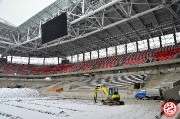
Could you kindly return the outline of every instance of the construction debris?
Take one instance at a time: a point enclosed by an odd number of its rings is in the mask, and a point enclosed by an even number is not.
[[[59,92],[63,90],[63,88],[55,87],[53,87],[47,90],[49,92]]]

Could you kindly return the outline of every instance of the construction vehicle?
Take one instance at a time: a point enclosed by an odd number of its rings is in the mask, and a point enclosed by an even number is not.
[[[162,91],[159,89],[149,89],[145,90],[140,90],[140,92],[138,92],[135,96],[135,98],[140,99],[146,99],[144,98],[151,99],[158,99],[156,98],[162,99],[163,97]]]
[[[96,104],[97,96],[98,91],[103,91],[106,96],[106,100],[102,100],[101,102],[105,105],[124,105],[124,102],[122,101],[120,101],[120,96],[118,92],[118,88],[117,87],[113,87],[109,88],[109,92],[107,91],[105,87],[101,86],[96,86],[95,90],[94,91],[94,101]]]

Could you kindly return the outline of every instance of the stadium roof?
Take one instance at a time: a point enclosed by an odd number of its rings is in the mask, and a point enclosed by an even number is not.
[[[133,0],[133,2],[130,0],[56,0],[56,1],[41,11],[36,14],[32,17],[19,26],[16,27],[4,20],[0,20],[0,53],[4,56],[12,55],[15,56],[25,56],[48,57],[53,57],[55,56],[64,57],[82,53],[96,50],[109,47],[128,43],[156,37],[172,33],[180,32],[180,5],[179,0]],[[41,24],[46,22],[63,13],[67,11],[68,21],[68,33],[69,35],[55,40],[46,44],[42,45],[41,38]]]

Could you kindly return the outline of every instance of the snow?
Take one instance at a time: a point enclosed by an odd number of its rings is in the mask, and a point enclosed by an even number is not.
[[[24,98],[33,97],[40,97],[40,94],[37,90],[25,88],[19,89],[21,88],[12,88],[14,89],[8,88],[0,88],[0,98],[11,98],[20,97]]]
[[[118,106],[114,106],[102,105],[99,100],[98,103],[94,104],[93,100],[87,100],[63,99],[59,97],[41,97],[41,94],[36,90],[24,88],[25,89],[12,89],[2,88],[4,89],[0,89],[0,119],[10,119],[8,118],[15,119],[60,119],[155,119],[155,116],[160,114],[161,109],[160,108],[163,102],[156,101],[152,100],[135,100],[126,99],[122,100],[125,101],[125,105]],[[164,117],[160,118],[163,119],[167,119]]]

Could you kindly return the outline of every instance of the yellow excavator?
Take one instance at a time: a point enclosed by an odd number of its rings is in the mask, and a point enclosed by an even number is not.
[[[99,91],[103,91],[106,96],[106,100],[102,100],[101,102],[105,105],[124,105],[124,102],[122,101],[120,101],[120,96],[118,92],[118,88],[117,87],[113,87],[109,88],[109,94],[105,87],[101,86],[96,86],[95,90],[94,91],[94,101],[96,104],[97,96],[97,92]]]

